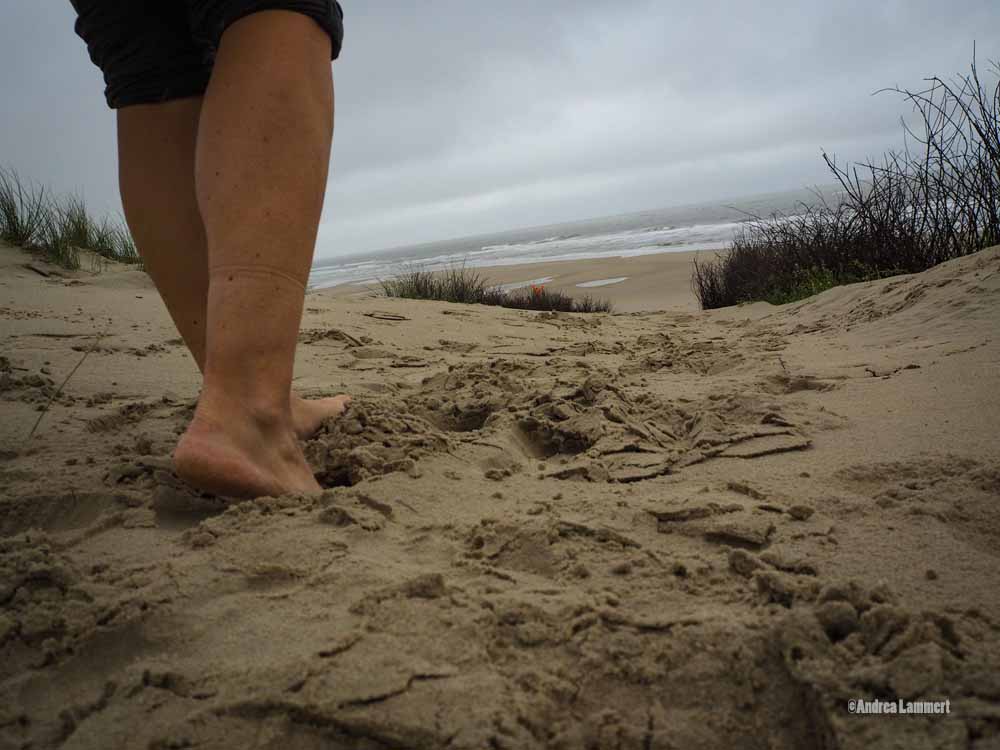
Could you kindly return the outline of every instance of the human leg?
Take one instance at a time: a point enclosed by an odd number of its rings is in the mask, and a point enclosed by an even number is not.
[[[302,309],[302,289],[311,256],[326,170],[332,121],[332,90],[328,60],[338,55],[343,31],[340,9],[333,0],[190,0],[186,3],[149,0],[71,0],[78,13],[76,31],[86,42],[91,57],[104,74],[108,104],[114,109],[131,108],[121,121],[139,123],[133,145],[149,153],[157,147],[154,131],[142,129],[141,113],[166,112],[173,132],[159,134],[165,157],[174,148],[175,165],[193,161],[200,176],[191,201],[190,167],[179,171],[189,176],[186,186],[170,173],[163,180],[173,188],[170,202],[156,201],[159,175],[141,170],[141,160],[124,158],[123,185],[153,187],[152,192],[125,186],[127,210],[155,280],[173,300],[167,302],[207,379],[195,420],[178,447],[178,470],[197,486],[229,494],[253,494],[316,489],[293,436],[297,401],[288,394],[295,335]],[[163,260],[178,249],[176,243],[209,248],[188,258],[186,268]],[[150,217],[167,205],[179,225],[158,234]],[[212,118],[195,115],[210,78],[220,84],[205,99],[216,102]],[[321,418],[323,405],[312,404],[308,410],[297,410],[312,430]],[[236,194],[228,192],[233,174],[247,179]],[[206,148],[190,147],[196,119],[199,141],[212,144]],[[246,239],[256,235],[259,250],[250,257]],[[205,227],[179,217],[200,214],[205,218]],[[288,166],[306,155],[302,170]],[[221,283],[213,295],[213,273]],[[318,50],[329,56],[320,64]],[[276,208],[279,221],[267,216]],[[256,340],[248,331],[258,325]],[[285,385],[279,396],[274,385]]]
[[[200,116],[195,163],[197,202],[204,222],[208,254],[208,291],[204,386],[193,421],[174,452],[178,473],[197,487],[222,494],[254,495],[319,489],[300,451],[292,422],[290,391],[295,347],[326,182],[333,117],[330,40],[320,27],[304,16],[286,11],[266,11],[243,17],[228,28],[222,38]]]
[[[119,184],[127,222],[146,266],[177,328],[201,371],[205,370],[205,338],[208,291],[208,252],[204,226],[195,190],[195,159],[197,136],[203,97],[197,96],[156,103],[134,105],[118,109]],[[295,432],[301,438],[312,436],[324,419],[341,414],[350,398],[343,395],[330,398],[306,400],[292,393],[291,408]]]

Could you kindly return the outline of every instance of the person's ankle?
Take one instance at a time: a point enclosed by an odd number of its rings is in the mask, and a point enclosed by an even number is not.
[[[232,394],[222,394],[208,392],[201,395],[194,417],[196,421],[206,421],[216,424],[227,422],[245,423],[263,434],[278,434],[293,431],[293,422],[291,404],[287,396],[283,399],[253,394],[235,398]]]

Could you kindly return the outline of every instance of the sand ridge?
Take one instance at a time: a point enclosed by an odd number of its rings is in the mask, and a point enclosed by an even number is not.
[[[295,384],[313,395],[354,394],[350,411],[306,443],[306,454],[326,490],[320,497],[283,496],[231,504],[189,493],[170,473],[169,450],[193,409],[197,376],[153,293],[127,270],[44,278],[24,269],[20,251],[0,250],[0,399],[5,417],[0,425],[0,747],[676,748],[988,748],[1000,740],[1000,453],[996,448],[1000,247],[919,274],[840,288],[793,305],[583,316],[318,293],[308,296]],[[853,716],[846,702],[855,699],[951,701],[948,715]],[[45,401],[89,347],[87,359],[51,407],[32,442],[24,440]]]

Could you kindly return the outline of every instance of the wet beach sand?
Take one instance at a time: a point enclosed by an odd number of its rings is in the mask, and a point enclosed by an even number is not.
[[[1000,534],[1000,247],[917,274],[840,287],[799,303],[697,311],[686,276],[689,259],[660,254],[617,263],[491,270],[503,284],[552,275],[564,285],[628,275],[630,281],[589,291],[616,296],[617,314],[567,315],[383,298],[336,288],[308,295],[296,370],[296,386],[309,395],[354,394],[352,409],[307,443],[306,452],[326,492],[238,502],[194,495],[172,477],[169,454],[197,399],[198,375],[146,275],[122,267],[64,272],[0,246],[0,748],[559,748],[841,748],[995,748],[1000,746]],[[944,714],[853,715],[847,705],[857,698],[912,710],[948,700]]]
[[[699,307],[691,286],[691,273],[693,260],[707,261],[715,256],[715,251],[690,251],[651,254],[628,257],[614,257],[580,260],[567,260],[475,268],[469,268],[472,272],[480,274],[492,284],[518,286],[540,283],[553,290],[562,291],[573,296],[589,295],[611,301],[616,312],[630,312],[672,310],[697,311]],[[377,282],[338,285],[322,290],[322,294],[340,297],[357,297],[376,292],[379,287]],[[599,282],[625,280],[608,284]],[[597,282],[595,286],[578,286]]]

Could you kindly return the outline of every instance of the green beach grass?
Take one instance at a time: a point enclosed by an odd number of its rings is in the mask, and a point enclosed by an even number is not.
[[[471,269],[462,266],[434,272],[423,268],[410,268],[399,276],[379,281],[384,296],[473,304],[494,305],[514,309],[587,313],[611,312],[612,308],[610,302],[586,296],[575,298],[560,292],[533,285],[527,288],[508,290],[496,285],[489,284],[483,275]]]
[[[7,243],[23,248],[67,269],[80,268],[80,250],[88,250],[102,258],[143,267],[141,258],[126,226],[120,222],[113,222],[105,218],[98,221],[88,213],[84,200],[78,196],[58,197],[42,187],[24,181],[15,170],[0,168],[0,237]]]

